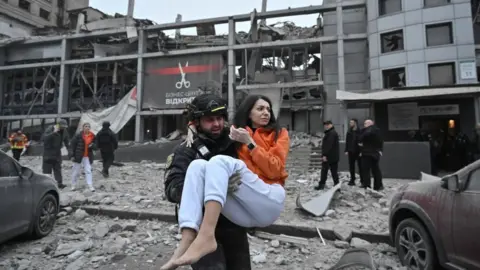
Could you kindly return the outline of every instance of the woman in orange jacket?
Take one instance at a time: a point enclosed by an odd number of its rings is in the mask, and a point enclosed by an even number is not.
[[[182,239],[172,258],[161,269],[173,269],[182,265],[191,265],[204,256],[216,250],[217,246],[214,234],[219,215],[222,214],[235,224],[244,227],[265,227],[274,223],[279,217],[284,207],[285,194],[284,183],[288,175],[285,168],[290,142],[287,130],[279,127],[273,114],[271,101],[265,96],[252,95],[247,97],[239,107],[234,120],[234,124],[230,129],[230,138],[238,143],[237,151],[239,159],[222,155],[213,156],[209,161],[201,159],[194,160],[188,168],[185,179],[179,213],[179,225],[182,235]],[[241,183],[237,190],[227,196],[229,180],[233,175],[239,176]],[[205,210],[202,214],[203,206]]]

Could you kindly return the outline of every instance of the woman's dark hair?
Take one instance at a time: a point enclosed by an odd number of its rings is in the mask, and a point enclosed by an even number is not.
[[[273,112],[272,104],[271,100],[267,97],[262,95],[248,95],[242,103],[238,107],[233,120],[233,125],[236,127],[240,127],[244,128],[248,126],[248,127],[253,128],[252,123],[250,117],[250,113],[253,108],[255,104],[258,100],[262,100],[266,101],[269,105],[270,109],[270,118],[269,122],[265,127],[265,128],[274,130],[275,134],[275,141],[277,140],[280,131],[280,127],[276,120],[275,116]]]

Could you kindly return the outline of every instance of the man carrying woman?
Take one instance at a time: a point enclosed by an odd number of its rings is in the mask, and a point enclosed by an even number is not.
[[[204,159],[197,159],[191,162],[186,172],[181,198],[179,216],[179,226],[181,230],[182,239],[173,256],[161,269],[173,269],[182,265],[191,265],[217,249],[217,243],[215,237],[215,231],[220,214],[239,226],[248,228],[269,226],[277,220],[283,210],[285,197],[284,183],[288,175],[285,169],[286,161],[289,150],[289,137],[286,129],[280,129],[273,114],[271,102],[268,97],[253,95],[247,97],[238,109],[234,121],[234,125],[230,127],[228,138],[235,142],[235,148],[239,159],[225,155],[217,155]],[[195,131],[202,128],[202,124],[218,122],[218,119],[200,117],[198,121],[191,121],[189,128]],[[236,176],[240,179],[240,184],[236,190],[229,193],[229,181]],[[199,153],[209,153],[208,149],[201,150],[203,146],[199,146]],[[211,131],[220,132],[220,128]]]

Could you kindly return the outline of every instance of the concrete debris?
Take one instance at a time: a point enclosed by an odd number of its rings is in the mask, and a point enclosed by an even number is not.
[[[169,258],[179,240],[176,236],[179,228],[171,229],[173,225],[156,221],[144,221],[114,220],[98,216],[89,216],[78,223],[73,214],[60,218],[54,232],[46,238],[34,241],[12,242],[7,243],[0,254],[0,269],[12,270],[21,269],[30,269],[34,265],[36,270],[59,270],[100,269],[105,270],[136,269],[140,270],[157,269]],[[310,239],[307,246],[276,240],[265,240],[253,236],[249,238],[252,264],[252,268],[273,269],[328,269],[336,263],[348,246],[347,242],[328,242],[324,247],[318,239]],[[386,269],[396,269],[400,266],[394,250],[388,246],[371,244],[368,248],[371,252],[376,263]],[[111,232],[102,238],[96,238],[96,230],[100,224],[106,224],[111,228],[116,224],[124,228],[133,223],[137,224],[135,231],[125,231]],[[69,234],[72,229],[78,232],[81,240],[65,240],[57,236]],[[48,253],[46,247],[55,245],[55,253]],[[32,255],[32,250],[41,251]]]
[[[323,229],[336,229],[337,233],[345,238],[337,237],[341,240],[348,240],[348,233],[340,232],[340,228],[345,231],[355,231],[384,234],[388,232],[388,209],[391,196],[395,193],[396,189],[409,181],[405,180],[384,179],[385,190],[381,192],[363,189],[357,186],[349,186],[343,183],[341,190],[335,194],[328,209],[331,210],[328,216],[315,217],[297,210],[296,200],[297,194],[301,193],[301,200],[306,202],[322,193],[313,189],[320,178],[320,170],[315,170],[299,175],[293,175],[287,179],[285,186],[287,195],[283,214],[278,222]],[[164,164],[145,161],[140,163],[126,163],[121,167],[111,167],[110,178],[104,179],[100,172],[101,163],[97,162],[93,163],[93,181],[97,190],[94,194],[88,190],[83,179],[78,182],[77,191],[71,193],[68,188],[62,191],[60,200],[63,207],[67,207],[71,204],[80,205],[91,205],[117,208],[121,210],[164,212],[174,214],[174,205],[164,199]],[[120,227],[119,223],[115,225],[109,224],[109,232],[105,237],[109,238],[110,232],[138,231],[138,224],[129,223],[127,227]],[[25,157],[20,160],[36,171],[41,171],[41,157]],[[91,218],[86,212],[80,209],[72,214],[73,218],[80,221]],[[71,161],[65,161],[62,166],[65,178],[68,179],[71,173]],[[348,173],[340,173],[340,180],[344,182],[350,179]],[[329,177],[325,191],[333,185],[333,181]],[[172,227],[176,235],[178,228]],[[307,181],[295,181],[302,178]],[[282,243],[283,239],[275,238]],[[162,229],[157,226],[156,230]],[[72,211],[70,207],[67,211]]]
[[[289,132],[290,140],[290,146],[291,148],[295,148],[305,146],[312,146],[316,148],[320,148],[321,146],[321,142],[323,137],[323,133],[318,133],[314,135],[313,136],[303,132],[299,132],[291,131]]]

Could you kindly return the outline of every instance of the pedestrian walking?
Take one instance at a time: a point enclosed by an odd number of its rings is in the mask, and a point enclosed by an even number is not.
[[[322,161],[321,178],[319,184],[314,188],[317,190],[324,190],[326,181],[327,179],[329,169],[330,170],[335,186],[339,183],[338,169],[338,165],[340,152],[339,141],[339,137],[331,121],[324,121],[324,130],[325,128],[324,136],[322,140]]]
[[[379,165],[380,159],[383,154],[383,140],[380,134],[380,130],[375,126],[373,120],[367,119],[364,123],[364,128],[361,133],[360,137],[361,155],[361,160],[362,170],[363,176],[361,180],[363,181],[362,186],[364,188],[371,188],[371,174],[373,175],[374,181],[374,189],[378,191],[385,189],[383,188],[382,174]]]
[[[28,144],[28,140],[27,136],[23,133],[22,129],[18,128],[13,134],[12,133],[8,140],[9,141],[12,154],[15,160],[19,161],[22,153],[27,146]]]
[[[68,150],[69,144],[69,135],[67,130],[68,124],[66,120],[62,119],[58,121],[58,123],[46,129],[42,137],[42,140],[44,145],[42,165],[42,169],[43,173],[51,175],[53,170],[54,177],[57,182],[59,188],[62,189],[64,188],[62,173],[61,169],[62,161],[62,155],[61,150],[64,145]]]
[[[116,135],[110,128],[110,122],[106,121],[102,123],[102,129],[97,133],[96,138],[96,145],[99,150],[100,148],[101,157],[103,162],[103,166],[102,175],[107,178],[109,175],[109,167],[113,164],[114,160],[114,153],[118,146],[118,140]]]
[[[347,132],[345,146],[345,154],[348,158],[350,176],[350,180],[348,185],[353,186],[355,185],[356,176],[355,169],[355,164],[357,162],[360,179],[362,179],[361,170],[360,148],[359,146],[360,130],[358,127],[358,119],[351,119],[349,122],[349,129]]]
[[[70,159],[73,163],[72,170],[72,184],[71,189],[72,191],[76,190],[76,186],[78,178],[82,168],[83,167],[87,184],[90,191],[94,192],[95,190],[93,185],[92,172],[92,166],[94,157],[93,152],[95,148],[95,136],[90,130],[90,123],[84,123],[81,132],[77,133],[73,138],[70,144]]]

